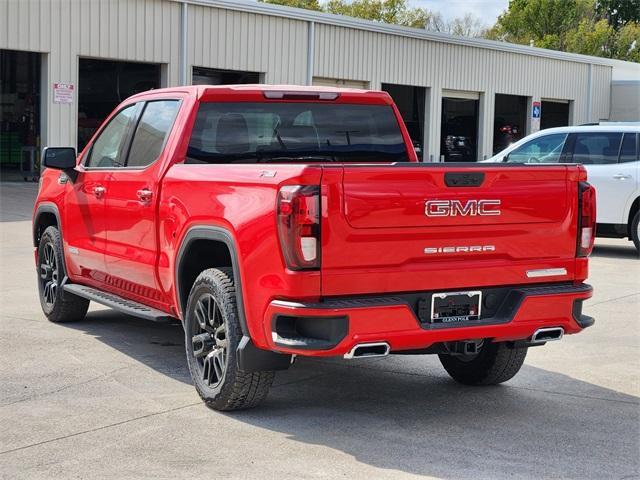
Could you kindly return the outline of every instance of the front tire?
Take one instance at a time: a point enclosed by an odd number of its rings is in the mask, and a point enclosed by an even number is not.
[[[523,365],[527,352],[527,347],[513,347],[504,342],[496,343],[489,343],[485,341],[479,352],[472,356],[440,354],[439,358],[444,368],[451,377],[458,382],[467,385],[493,385],[505,382],[514,377]]]
[[[640,254],[640,211],[636,212],[631,222],[630,229],[630,235],[633,242],[639,254]]]
[[[39,296],[42,309],[49,321],[56,323],[79,321],[85,318],[90,301],[72,294],[63,292],[62,282],[66,275],[63,258],[62,241],[59,231],[56,226],[48,226],[41,237],[38,249],[38,278]]]
[[[242,331],[239,323],[233,274],[230,268],[213,268],[203,271],[197,278],[189,295],[185,318],[185,345],[188,364],[194,385],[198,393],[207,406],[215,410],[228,411],[254,407],[263,401],[266,397],[275,375],[274,371],[247,372],[239,369],[236,354],[238,345],[242,337]]]

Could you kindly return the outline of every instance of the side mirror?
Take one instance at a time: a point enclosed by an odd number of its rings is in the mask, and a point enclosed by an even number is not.
[[[75,171],[76,163],[76,152],[74,148],[70,147],[44,147],[42,154],[42,160],[41,164],[45,167],[64,171],[73,181],[77,176],[77,172]]]
[[[502,162],[508,162],[509,160],[509,154],[507,154],[502,158]]]

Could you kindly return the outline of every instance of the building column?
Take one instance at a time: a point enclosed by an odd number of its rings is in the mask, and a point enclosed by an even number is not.
[[[313,83],[314,67],[315,45],[315,24],[312,20],[307,23],[307,60],[306,81],[306,85],[311,86]]]
[[[191,76],[188,70],[188,26],[189,22],[188,11],[188,4],[184,1],[181,5],[180,33],[179,76],[179,85],[186,85],[191,83]]]
[[[493,153],[494,119],[495,115],[495,92],[491,91],[487,91],[480,94],[478,118],[478,137],[477,160],[479,161],[491,157]]]
[[[426,88],[425,99],[425,122],[423,148],[423,161],[428,162],[440,162],[440,145],[442,106],[442,89],[439,85]]]
[[[50,125],[50,110],[49,106],[50,98],[50,85],[51,85],[49,69],[49,53],[43,53],[41,54],[40,105],[40,148],[51,145],[49,141],[50,137],[49,127]]]
[[[593,114],[593,64],[590,63],[588,66],[588,71],[587,94],[587,122],[592,122],[596,121]],[[572,105],[570,105],[570,115],[569,124],[572,125],[574,124],[574,118]]]
[[[541,97],[538,93],[526,98],[528,103],[527,108],[526,136],[536,132],[540,130],[540,118],[533,118],[533,106],[534,102],[538,102],[541,106]]]
[[[78,66],[79,58],[76,52],[52,52],[42,54],[41,69],[41,146],[65,146],[77,148],[77,139],[79,80],[79,70]],[[74,85],[71,103],[54,103],[54,83],[64,83]],[[64,61],[61,55],[66,55],[72,61]]]

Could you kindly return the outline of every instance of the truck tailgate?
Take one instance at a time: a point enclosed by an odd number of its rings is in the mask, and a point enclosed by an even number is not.
[[[577,227],[578,167],[565,165],[537,166],[454,166],[406,164],[402,165],[346,165],[335,168],[328,167],[323,174],[326,207],[322,225],[322,295],[334,295],[454,289],[473,287],[573,280]],[[566,269],[566,274],[545,277],[527,276],[528,271],[550,269]]]

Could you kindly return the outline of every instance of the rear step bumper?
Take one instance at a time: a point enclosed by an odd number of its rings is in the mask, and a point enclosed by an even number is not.
[[[501,298],[502,304],[491,317],[484,317],[479,320],[452,324],[427,324],[420,315],[419,297],[431,298],[431,292],[392,296],[352,298],[309,303],[275,300],[269,304],[264,319],[267,347],[280,352],[311,356],[349,356],[359,344],[388,344],[391,351],[423,349],[440,342],[451,342],[471,339],[490,338],[496,341],[529,341],[539,330],[552,328],[564,334],[574,334],[593,324],[594,319],[582,314],[582,302],[592,296],[592,287],[586,284],[557,284],[553,285],[511,287]],[[280,328],[282,318],[287,318],[286,329]]]

